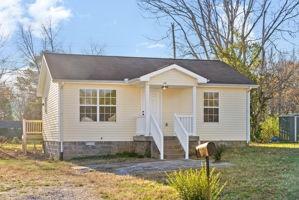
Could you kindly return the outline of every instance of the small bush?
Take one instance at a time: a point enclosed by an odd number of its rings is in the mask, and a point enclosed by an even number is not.
[[[224,145],[220,145],[216,147],[216,150],[213,156],[213,157],[215,161],[216,162],[221,161],[223,153],[224,153],[226,148]]]
[[[271,138],[275,136],[279,136],[279,121],[277,117],[268,117],[265,121],[261,123],[260,141],[260,142],[265,143],[270,142]]]
[[[204,200],[216,200],[220,198],[220,195],[225,185],[220,184],[220,173],[216,173],[214,169],[211,170],[210,175],[210,199],[209,196],[209,190],[207,177],[206,173],[206,169],[207,168],[203,167],[199,170],[196,169],[182,170],[175,172],[173,172],[167,175],[167,180],[170,186],[174,187],[179,193],[180,197],[184,200],[199,200],[197,199]]]

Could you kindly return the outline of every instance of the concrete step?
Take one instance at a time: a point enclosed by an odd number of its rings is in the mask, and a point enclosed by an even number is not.
[[[168,154],[166,155],[165,153],[165,157],[164,155],[165,159],[182,159],[186,156],[183,154]]]
[[[177,137],[175,136],[165,136],[164,139],[164,153],[165,159],[180,159],[184,158],[185,153]]]
[[[170,154],[174,153],[183,154],[186,152],[182,150],[175,150],[169,149],[165,149],[164,152],[164,154]]]

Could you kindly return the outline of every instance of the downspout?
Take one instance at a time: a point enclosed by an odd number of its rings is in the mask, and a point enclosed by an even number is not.
[[[59,111],[59,125],[60,141],[60,147],[59,160],[63,161],[63,154],[64,150],[63,143],[63,89],[64,83],[62,82],[60,83],[59,84],[59,109],[58,107]]]
[[[250,92],[251,88],[249,88],[246,92],[246,141],[248,145],[250,141]]]

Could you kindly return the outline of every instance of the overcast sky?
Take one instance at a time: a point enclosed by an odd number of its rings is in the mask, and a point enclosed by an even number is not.
[[[105,54],[112,55],[142,56],[157,57],[171,57],[171,48],[170,41],[166,40],[162,41],[155,41],[148,38],[159,39],[164,35],[169,27],[159,25],[155,20],[143,17],[142,12],[137,5],[137,0],[0,0],[0,19],[2,31],[9,37],[7,52],[14,54],[18,52],[16,46],[16,34],[18,22],[33,27],[39,27],[46,19],[51,18],[54,25],[61,27],[60,38],[65,48],[71,48],[72,52],[79,53],[92,41],[105,45]],[[280,45],[281,49],[291,49],[295,46],[281,41]],[[293,43],[298,45],[299,39],[293,40]],[[40,37],[38,31],[34,35]]]

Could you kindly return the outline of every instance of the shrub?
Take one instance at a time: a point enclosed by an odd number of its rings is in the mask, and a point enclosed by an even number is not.
[[[260,140],[260,142],[265,143],[270,142],[271,138],[275,136],[279,136],[279,121],[277,117],[267,117],[265,121],[261,123]]]
[[[206,169],[207,168],[203,167],[199,170],[196,169],[180,170],[176,172],[173,172],[167,175],[167,180],[170,186],[174,187],[179,193],[180,197],[184,200],[199,200],[197,199],[206,200],[211,199],[215,200],[220,198],[220,195],[225,185],[220,184],[220,173],[216,173],[214,169],[211,170],[210,175],[210,199],[209,196],[209,189],[207,177],[206,173]]]
[[[215,161],[216,162],[221,160],[222,159],[222,155],[225,151],[225,147],[226,148],[224,145],[220,145],[216,147],[216,150],[213,156],[213,157]]]

